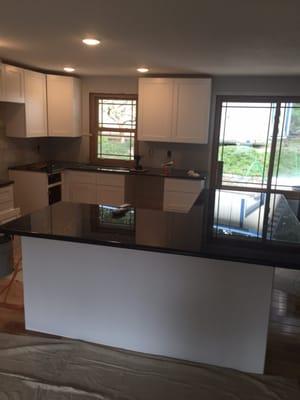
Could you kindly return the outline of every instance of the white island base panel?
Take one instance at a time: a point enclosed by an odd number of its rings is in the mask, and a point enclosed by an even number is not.
[[[264,366],[273,274],[273,268],[263,266],[178,255],[45,239],[22,237],[23,257],[26,329],[68,337],[141,352],[227,367],[249,372],[263,373]]]

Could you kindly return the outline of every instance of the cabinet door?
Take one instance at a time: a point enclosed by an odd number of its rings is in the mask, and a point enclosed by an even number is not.
[[[166,211],[180,212],[187,213],[191,208],[204,188],[204,180],[175,179],[171,178],[166,178],[164,181],[164,194],[163,209]]]
[[[25,82],[25,103],[26,125],[26,137],[38,137],[47,136],[47,114],[46,91],[46,78],[45,74],[40,73],[32,71],[27,70],[24,72]]]
[[[167,142],[172,140],[173,101],[174,87],[174,80],[166,78],[141,78],[139,81],[139,91],[138,114],[138,139],[145,141],[160,141]]]
[[[211,98],[211,79],[187,79],[176,79],[175,90],[176,94],[175,95],[176,100],[175,107],[174,142],[208,144],[209,115]]]
[[[106,205],[119,206],[124,203],[124,189],[121,187],[109,186],[103,185],[99,185],[97,188],[97,203],[100,204]]]
[[[163,211],[180,212],[185,213],[189,212],[189,211],[195,202],[198,196],[198,194],[194,193],[174,192],[165,192],[164,195]]]
[[[80,83],[78,79],[72,77],[49,75],[47,75],[47,91],[48,113],[48,136],[69,137],[80,136],[80,127],[81,123],[80,114],[81,110],[80,101]]]
[[[69,186],[69,200],[70,202],[79,203],[96,204],[97,202],[97,191],[96,186],[91,184],[77,183],[70,183]]]
[[[4,63],[2,72],[3,76],[3,96],[2,94],[3,101],[19,103],[24,103],[24,70],[20,68],[5,64]]]

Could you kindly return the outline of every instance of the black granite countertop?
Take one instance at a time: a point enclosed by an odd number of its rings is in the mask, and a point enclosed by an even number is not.
[[[124,216],[117,218],[112,214],[116,208],[103,205],[94,205],[67,203],[61,202],[20,218],[0,227],[0,232],[9,235],[15,234],[25,236],[128,248],[132,249],[171,253],[200,257],[219,259],[288,268],[300,269],[300,233],[299,224],[294,218],[291,213],[292,208],[281,197],[276,200],[281,214],[281,223],[276,217],[276,227],[274,222],[265,231],[256,220],[257,216],[261,215],[265,203],[260,200],[258,193],[254,193],[252,197],[248,193],[237,196],[236,192],[229,193],[225,191],[220,194],[226,196],[217,205],[216,211],[212,214],[212,204],[206,193],[202,194],[188,213],[177,213],[141,208],[130,208]],[[242,221],[240,210],[236,204],[242,199],[241,204],[245,213]]]
[[[8,180],[0,179],[0,188],[2,188],[10,185],[14,183],[12,180]]]
[[[70,170],[94,172],[109,173],[123,174],[128,175],[151,176],[166,177],[171,178],[182,179],[203,180],[207,178],[207,173],[198,171],[199,175],[198,177],[192,177],[187,174],[187,170],[172,168],[165,170],[163,168],[159,168],[145,167],[143,171],[138,171],[128,168],[119,167],[101,166],[97,165],[73,162],[53,162],[49,161],[47,162],[43,162],[13,167],[9,168],[12,170],[16,170],[36,172],[53,173],[61,172],[64,170]]]

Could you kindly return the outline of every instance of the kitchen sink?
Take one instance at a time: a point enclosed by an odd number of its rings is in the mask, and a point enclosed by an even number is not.
[[[101,171],[106,172],[117,172],[124,173],[128,173],[131,171],[127,168],[119,167],[104,167],[96,165],[82,165],[81,164],[80,169],[91,170],[93,170],[101,172]]]

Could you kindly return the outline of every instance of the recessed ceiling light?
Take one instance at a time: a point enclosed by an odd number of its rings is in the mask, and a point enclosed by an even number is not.
[[[89,46],[95,46],[101,43],[100,42],[100,41],[94,38],[86,38],[82,40],[83,43]]]
[[[141,68],[137,68],[137,71],[141,73],[146,73],[150,70],[148,68],[144,67],[139,67]]]
[[[75,68],[71,67],[64,67],[64,71],[67,72],[69,72],[70,73],[75,71]]]

